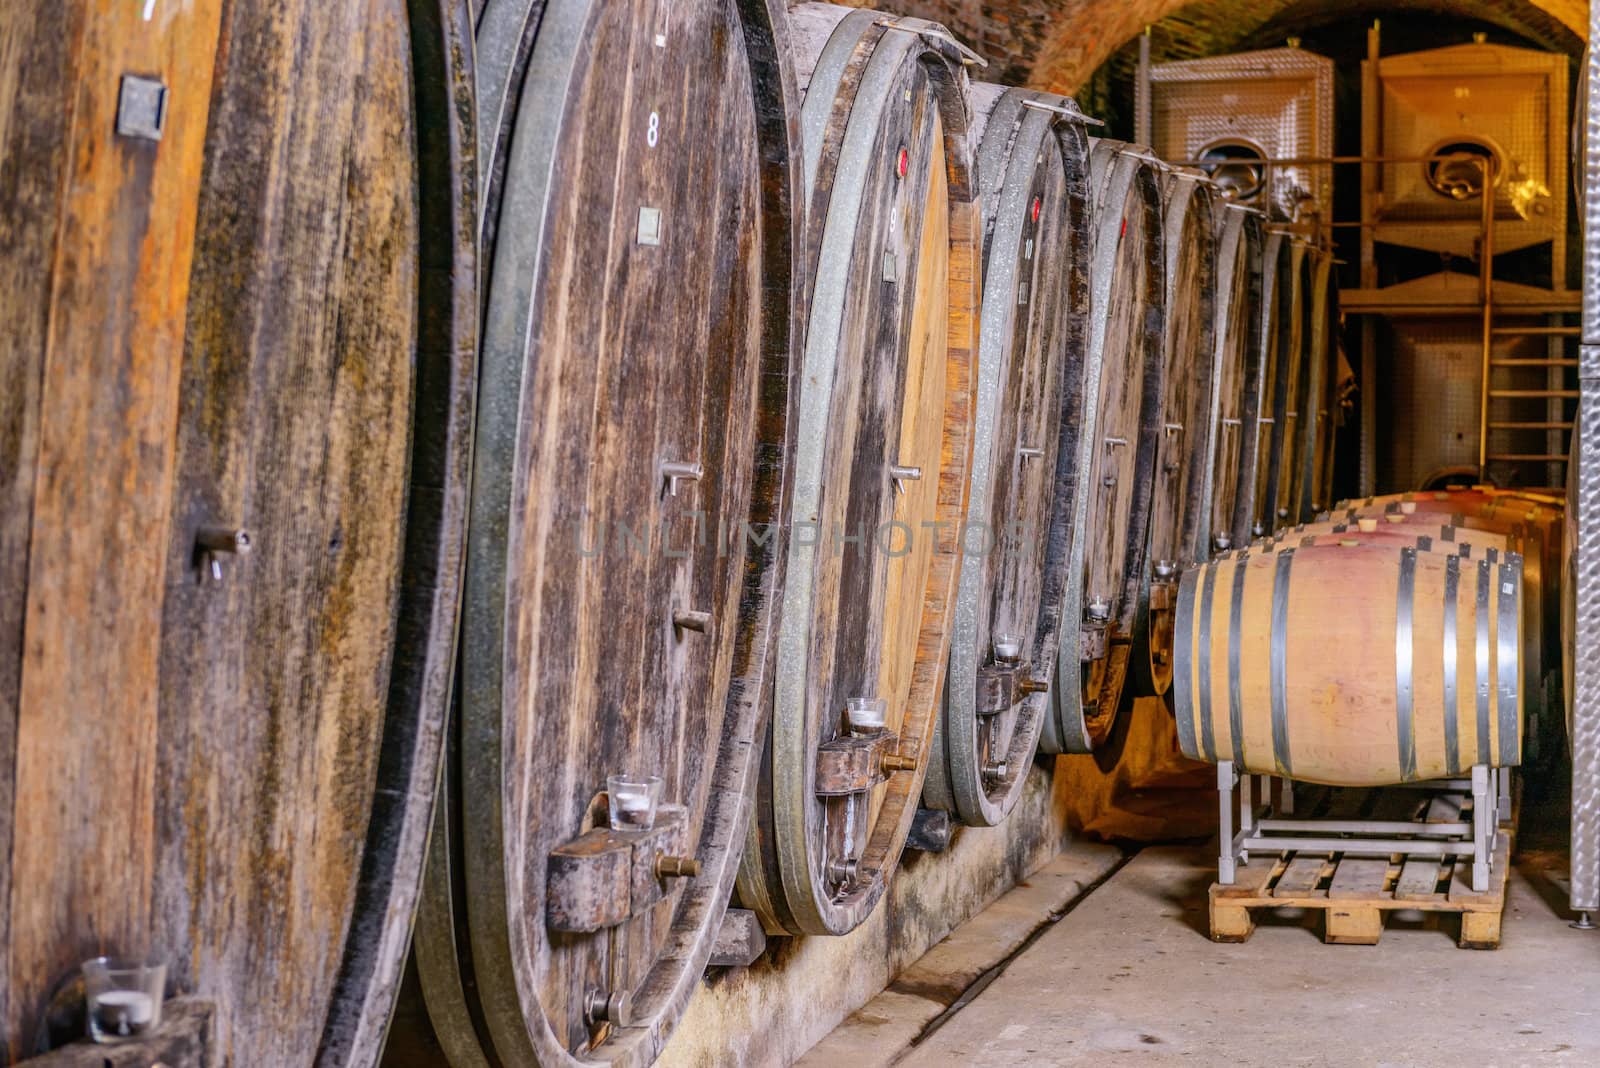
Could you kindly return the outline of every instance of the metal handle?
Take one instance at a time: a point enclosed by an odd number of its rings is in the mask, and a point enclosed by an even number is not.
[[[1082,124],[1100,127],[1105,126],[1105,121],[1088,116],[1080,111],[1035,99],[1023,99],[1022,106],[1055,113]]]

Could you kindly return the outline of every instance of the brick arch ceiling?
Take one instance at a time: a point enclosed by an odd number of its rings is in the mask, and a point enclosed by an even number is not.
[[[1579,51],[1587,31],[1587,0],[1311,0],[843,0],[851,6],[869,6],[942,22],[991,60],[991,67],[980,75],[984,80],[1026,85],[1066,93],[1076,92],[1103,63],[1148,26],[1159,23],[1157,53],[1163,58],[1213,54],[1260,45],[1251,38],[1269,26],[1291,28],[1344,18],[1373,16],[1404,10],[1469,18],[1496,25],[1544,47],[1565,52]]]

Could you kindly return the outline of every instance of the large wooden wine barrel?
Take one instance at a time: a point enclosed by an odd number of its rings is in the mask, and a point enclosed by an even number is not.
[[[1209,554],[1245,545],[1250,537],[1258,437],[1253,431],[1254,389],[1261,372],[1264,318],[1261,314],[1265,233],[1258,210],[1226,201],[1217,238],[1216,370],[1213,377],[1216,399],[1211,428]]]
[[[1327,508],[1333,486],[1334,412],[1338,411],[1339,341],[1339,307],[1338,278],[1334,277],[1333,255],[1322,249],[1308,249],[1307,258],[1309,286],[1303,300],[1306,313],[1306,356],[1304,360],[1304,380],[1294,401],[1298,418],[1285,414],[1296,439],[1290,483],[1285,498],[1285,523],[1303,523]]]
[[[501,108],[484,116],[511,128],[485,132],[499,219],[489,268],[456,717],[416,939],[417,975],[439,1046],[452,1064],[646,1064],[657,1056],[701,976],[730,893],[748,815],[770,674],[791,431],[798,163],[793,88],[781,58],[783,24],[777,7],[699,0],[534,4],[488,0],[478,32],[522,36],[483,42],[484,51],[516,54]]]
[[[1131,668],[1134,694],[1166,696],[1171,686],[1172,623],[1176,589],[1181,569],[1210,557],[1209,519],[1211,512],[1210,433],[1216,403],[1218,267],[1217,244],[1220,201],[1204,175],[1174,169],[1165,176],[1164,236],[1167,301],[1156,458],[1144,576],[1141,583]]]
[[[1296,495],[1306,470],[1301,460],[1311,442],[1305,433],[1311,380],[1312,288],[1315,252],[1305,241],[1290,237],[1279,246],[1276,278],[1271,300],[1274,311],[1271,362],[1265,377],[1261,411],[1271,413],[1265,418],[1264,453],[1258,471],[1258,520],[1265,534],[1298,520]]]
[[[168,964],[169,986],[216,1001],[229,1064],[371,1064],[380,1050],[409,936],[446,715],[464,529],[476,329],[471,52],[464,4],[415,2],[166,5],[23,3],[0,13],[0,154],[5,159],[0,284],[0,630],[0,1060],[11,1063],[63,1038],[42,1025],[47,1003],[89,956],[152,956]]]
[[[1265,552],[1244,549],[1186,572],[1179,587],[1176,704],[1181,749],[1195,760],[1232,760],[1241,771],[1337,785],[1380,785],[1460,775],[1475,765],[1511,766],[1520,762],[1523,703],[1519,680],[1521,568],[1516,555],[1490,560],[1347,539],[1358,543],[1316,544]]]
[[[1089,475],[1089,493],[1071,550],[1052,705],[1040,743],[1045,752],[1088,752],[1107,738],[1114,728],[1128,670],[1143,578],[1160,430],[1166,277],[1160,166],[1133,146],[1113,140],[1092,140],[1091,165],[1096,214],[1091,265],[1092,303],[1081,437],[1074,462]]]
[[[981,233],[963,49],[937,24],[822,4],[803,4],[790,11],[800,81],[807,86],[801,112],[808,199],[806,279],[811,295],[792,472],[794,524],[787,551],[771,726],[737,894],[772,933],[840,934],[855,928],[873,910],[898,862],[922,791],[944,684],[972,452]]]
[[[1085,492],[1087,475],[1072,463],[1082,413],[1089,298],[1090,195],[1088,142],[1083,118],[1068,98],[988,85],[973,85],[986,248],[969,506],[944,699],[923,794],[923,805],[955,813],[967,825],[988,826],[1003,820],[1019,798],[1046,714],[1060,631],[1060,614],[1076,505]]]

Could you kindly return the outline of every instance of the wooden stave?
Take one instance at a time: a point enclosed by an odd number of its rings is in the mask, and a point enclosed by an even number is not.
[[[1262,306],[1263,261],[1266,236],[1259,211],[1231,203],[1226,204],[1219,239],[1219,276],[1234,279],[1233,284],[1219,288],[1218,334],[1217,419],[1212,426],[1212,526],[1207,556],[1249,543],[1252,517],[1256,433],[1245,431],[1254,425],[1253,391],[1262,369],[1264,316],[1251,313]],[[1237,383],[1230,398],[1226,390],[1227,377],[1219,369],[1228,362],[1238,366]],[[1237,458],[1230,463],[1223,459],[1227,434],[1235,436]],[[1236,324],[1238,351],[1228,351],[1230,328]],[[1230,429],[1220,423],[1231,409],[1239,422]],[[1226,535],[1226,545],[1218,535]]]
[[[80,187],[118,193],[181,161],[187,176],[154,203],[184,202],[182,224],[139,207],[167,243],[166,252],[116,256],[135,277],[160,274],[161,298],[148,304],[165,332],[159,357],[109,345],[132,382],[166,364],[169,420],[141,457],[165,467],[164,486],[140,489],[142,511],[159,510],[160,528],[137,531],[138,550],[164,560],[139,640],[157,654],[148,695],[159,715],[147,757],[126,749],[124,763],[150,767],[163,785],[102,821],[108,827],[146,816],[150,868],[122,865],[102,884],[148,912],[130,931],[102,921],[85,946],[63,947],[62,970],[97,952],[146,953],[169,965],[169,984],[215,1001],[229,1059],[245,1063],[371,1063],[378,1056],[404,957],[444,723],[460,570],[473,392],[476,288],[471,209],[471,98],[460,93],[455,5],[420,1],[353,13],[314,5],[190,5],[153,25],[89,19],[102,38],[83,52],[121,51],[120,67],[158,75],[170,94],[166,126],[158,140],[113,137],[109,112],[94,133],[102,160],[139,162],[109,184],[80,170]],[[246,522],[251,555],[219,555],[220,583],[198,586],[197,524]],[[98,279],[108,308],[120,303],[117,268]],[[0,1034],[0,1059],[32,1052]],[[82,897],[71,929],[101,911]],[[331,698],[341,670],[362,680]],[[123,511],[113,492],[95,502],[110,515]],[[295,767],[311,745],[324,769]],[[303,41],[339,40],[339,56]]]
[[[1060,613],[1074,502],[1085,493],[1086,473],[1065,459],[1075,454],[1084,394],[1082,380],[1088,289],[1086,256],[1089,222],[1087,133],[1070,98],[998,86],[973,84],[979,119],[973,128],[979,142],[978,171],[983,180],[985,238],[983,313],[980,331],[979,400],[968,517],[988,514],[992,468],[983,443],[992,437],[1000,390],[1000,366],[1009,368],[1029,339],[1029,317],[1018,316],[1017,278],[1023,267],[1025,218],[1038,191],[1040,153],[1049,153],[1051,174],[1061,165],[1065,197],[1044,197],[1049,218],[1060,218],[1070,231],[1065,248],[1081,250],[1064,264],[1057,316],[1072,311],[1057,327],[1061,351],[1043,354],[1062,363],[1060,409],[1049,419],[1059,430],[1041,460],[1054,470],[1047,492],[1049,511],[1041,589],[1029,663],[1053,664],[1059,642]],[[968,554],[962,561],[943,709],[936,722],[932,759],[923,790],[923,806],[952,812],[967,826],[995,826],[1009,814],[1020,796],[1048,707],[1048,693],[1027,695],[1006,716],[1016,716],[1005,758],[1006,775],[987,779],[976,731],[975,690],[981,643],[978,638],[979,597],[990,597],[984,558]],[[1031,313],[1045,302],[1036,299],[1027,303]],[[1039,277],[1052,277],[1040,259]]]
[[[1179,592],[1177,714],[1181,750],[1190,758],[1213,762],[1231,758],[1240,772],[1271,774],[1301,781],[1353,786],[1394,784],[1464,773],[1471,765],[1464,737],[1459,741],[1455,765],[1428,752],[1430,761],[1406,771],[1405,745],[1400,734],[1408,721],[1400,716],[1392,685],[1385,698],[1383,686],[1367,707],[1389,712],[1390,736],[1375,747],[1397,746],[1392,773],[1385,758],[1335,769],[1326,752],[1339,752],[1326,738],[1317,739],[1327,750],[1309,767],[1293,758],[1294,723],[1305,719],[1301,711],[1312,706],[1309,694],[1335,695],[1325,658],[1306,655],[1292,662],[1285,647],[1282,697],[1269,701],[1261,691],[1279,687],[1262,685],[1268,672],[1252,663],[1250,695],[1237,695],[1245,654],[1237,648],[1240,634],[1268,634],[1276,657],[1279,631],[1277,620],[1261,621],[1258,609],[1240,614],[1241,626],[1224,635],[1223,664],[1219,667],[1213,634],[1209,663],[1210,689],[1205,684],[1207,665],[1199,655],[1208,631],[1195,629],[1197,613],[1203,616],[1207,589],[1212,600],[1211,616],[1229,618],[1239,570],[1257,571],[1255,600],[1260,601],[1259,585],[1270,580],[1269,590],[1276,594],[1280,577],[1287,583],[1296,563],[1300,563],[1303,584],[1306,562],[1312,563],[1320,597],[1338,596],[1340,588],[1353,588],[1368,596],[1376,588],[1385,592],[1371,604],[1394,604],[1399,586],[1385,583],[1388,573],[1413,573],[1412,613],[1429,588],[1437,594],[1449,592],[1443,581],[1423,585],[1415,576],[1457,572],[1457,642],[1474,634],[1477,612],[1487,603],[1487,627],[1476,632],[1474,657],[1456,664],[1455,693],[1458,718],[1463,700],[1472,701],[1477,654],[1486,650],[1493,658],[1491,688],[1494,692],[1487,708],[1490,726],[1480,745],[1499,743],[1487,753],[1492,766],[1513,766],[1519,762],[1525,707],[1516,680],[1521,670],[1516,655],[1520,641],[1520,558],[1512,553],[1494,565],[1480,559],[1473,568],[1458,556],[1388,544],[1289,546],[1275,552],[1240,550],[1186,572]],[[1326,563],[1342,554],[1359,554],[1360,578],[1327,577]],[[1277,703],[1285,708],[1284,734],[1280,735],[1276,711],[1272,715],[1265,745],[1259,743],[1263,727],[1252,722],[1264,718],[1259,711],[1245,717],[1244,708],[1263,709]],[[1246,740],[1254,726],[1258,743],[1243,749],[1229,726],[1227,745],[1221,737],[1231,715],[1238,718]],[[1409,680],[1415,680],[1417,630],[1412,631],[1413,640],[1405,662]],[[1270,599],[1274,616],[1283,611],[1286,636],[1294,633],[1293,620],[1275,596]],[[1459,611],[1459,603],[1475,594],[1472,617]],[[1343,622],[1350,612],[1323,612],[1319,618]],[[1414,762],[1418,758],[1413,705],[1410,732]],[[1301,664],[1299,686],[1290,682],[1293,662]],[[1291,760],[1284,760],[1278,745],[1287,736]],[[1340,739],[1351,735],[1348,719],[1341,719]],[[1377,736],[1383,735],[1383,722],[1370,715]],[[1250,749],[1266,752],[1270,760],[1251,754]],[[1500,595],[1502,585],[1512,588],[1507,598]],[[1315,675],[1311,683],[1303,680],[1308,669]],[[1401,671],[1396,650],[1395,676]],[[1479,571],[1476,586],[1468,577]],[[1246,600],[1253,598],[1246,586]]]
[[[963,54],[947,31],[933,22],[809,2],[789,11],[798,83],[806,87],[801,113],[803,169],[809,194],[807,264],[815,273],[807,332],[806,383],[817,378],[812,361],[833,367],[837,339],[848,268],[825,272],[820,265],[854,249],[854,224],[887,95],[879,91],[914,63],[930,84],[948,191],[947,384],[938,495],[941,523],[955,531],[966,513],[966,473],[972,454],[970,422],[976,387],[974,368],[981,259],[978,194],[969,140],[971,115]],[[801,651],[808,648],[810,584],[795,577],[811,574],[809,549],[796,556],[799,539],[790,539],[773,718],[738,882],[738,901],[756,912],[768,934],[843,934],[857,926],[874,910],[901,855],[926,774],[949,646],[949,627],[959,549],[958,539],[938,533],[919,620],[921,635],[907,707],[915,767],[895,773],[875,804],[876,814],[859,869],[868,877],[848,894],[830,897],[813,863],[815,749],[810,741],[822,728],[813,721]],[[796,459],[794,516],[811,514],[804,500],[822,492],[818,457],[807,474],[807,448],[823,449],[827,424],[806,414],[827,410],[827,395],[802,400]],[[847,88],[856,103],[829,124]],[[842,185],[847,194],[837,215],[835,189]],[[899,750],[905,756],[905,722],[901,723]],[[832,96],[811,91],[825,84]]]
[[[1166,175],[1164,233],[1167,302],[1157,456],[1152,473],[1155,480],[1143,577],[1140,583],[1130,677],[1134,696],[1168,697],[1171,681],[1171,608],[1152,609],[1153,585],[1161,580],[1154,569],[1164,563],[1172,568],[1171,591],[1184,567],[1210,557],[1207,529],[1214,487],[1210,467],[1218,389],[1216,321],[1218,313],[1218,214],[1222,202],[1204,176],[1175,169]],[[1179,357],[1179,323],[1192,307],[1198,319],[1193,340],[1200,357],[1188,362]],[[1183,429],[1175,439],[1168,426],[1206,427],[1202,434]],[[1193,288],[1179,285],[1186,278]]]
[[[1097,221],[1090,273],[1093,296],[1081,442],[1075,463],[1093,472],[1102,428],[1097,399],[1106,381],[1106,339],[1117,257],[1126,211],[1113,214],[1100,209],[1109,197],[1113,203],[1136,202],[1143,216],[1145,285],[1139,398],[1133,438],[1120,469],[1136,483],[1130,496],[1128,530],[1110,536],[1124,547],[1121,581],[1112,591],[1111,622],[1126,636],[1119,655],[1130,656],[1146,540],[1152,482],[1148,476],[1156,454],[1165,311],[1165,256],[1158,166],[1127,143],[1091,138],[1091,168],[1096,189]],[[1040,751],[1047,753],[1089,753],[1113,731],[1121,702],[1121,681],[1113,670],[1096,703],[1103,710],[1093,717],[1085,713],[1082,691],[1084,668],[1078,658],[1086,606],[1085,571],[1093,560],[1082,537],[1073,539],[1062,613],[1062,632],[1052,688],[1052,711],[1041,734]],[[1076,508],[1073,530],[1088,530],[1110,525],[1090,521],[1091,505],[1087,498]]]
[[[770,617],[781,582],[787,456],[793,433],[789,375],[803,295],[788,275],[800,253],[797,200],[798,146],[792,74],[784,62],[785,27],[780,6],[765,0],[742,0],[720,11],[729,20],[729,37],[743,53],[752,95],[748,117],[759,178],[750,188],[766,239],[759,247],[760,287],[750,303],[760,306],[760,353],[749,352],[752,412],[761,411],[744,463],[751,465],[748,525],[769,535],[765,540],[739,538],[752,548],[742,567],[729,565],[729,585],[737,589],[738,608],[726,701],[727,727],[709,753],[717,770],[707,775],[705,818],[687,820],[701,877],[679,895],[671,927],[634,995],[634,1020],[604,1037],[597,1056],[608,1063],[638,1065],[655,1060],[698,983],[726,906],[748,811],[774,638]],[[472,816],[494,811],[492,779],[500,773],[480,757],[489,746],[464,744],[459,734],[452,741],[455,773],[443,782],[416,942],[421,986],[436,1037],[453,1065],[484,1065],[509,1060],[547,1064],[595,1063],[594,1048],[579,1062],[554,1032],[538,990],[521,991],[506,943],[495,945],[505,897],[501,883],[497,902],[484,889],[495,890],[500,856]],[[566,86],[579,57],[589,58],[586,29],[604,5],[582,4],[542,13],[515,0],[512,23],[539,34],[519,45],[526,80],[515,91],[520,100]],[[518,288],[518,276],[506,266],[542,241],[526,234],[504,236],[494,247],[501,301],[491,291],[484,306],[501,312],[502,333],[517,317]],[[565,108],[554,118],[520,106],[514,109],[528,159],[551,158],[561,137]],[[480,598],[479,629],[493,628],[495,588],[485,581]],[[474,502],[491,516],[475,533],[492,541],[494,502]],[[489,7],[480,13],[480,28],[509,24]],[[512,216],[545,227],[549,222],[536,210]],[[499,995],[499,1019],[484,1008],[483,995]],[[527,1018],[543,1026],[523,1028],[522,996],[532,1000]],[[479,715],[479,738],[495,733],[488,716]],[[517,140],[505,133],[501,152],[516,152]],[[530,200],[545,204],[549,190],[541,188]],[[492,166],[503,181],[507,164],[497,160]],[[493,344],[493,319],[486,328],[486,346]],[[542,906],[534,922],[544,925]]]

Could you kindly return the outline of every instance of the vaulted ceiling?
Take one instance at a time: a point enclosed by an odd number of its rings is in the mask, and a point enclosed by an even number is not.
[[[1543,48],[1572,53],[1581,51],[1589,20],[1586,0],[1190,0],[844,0],[852,6],[869,6],[943,22],[991,61],[982,78],[1067,93],[1076,92],[1097,69],[1150,25],[1154,55],[1159,59],[1175,59],[1281,44],[1283,37],[1332,22],[1403,12],[1470,20],[1507,31]]]

